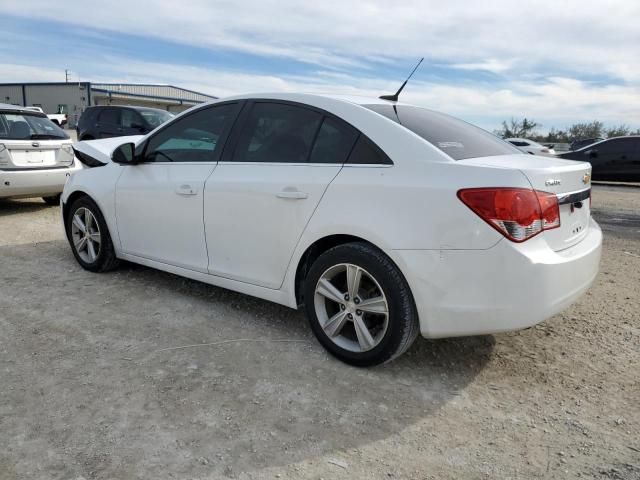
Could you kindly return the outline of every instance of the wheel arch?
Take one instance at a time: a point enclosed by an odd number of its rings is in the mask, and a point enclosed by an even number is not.
[[[343,244],[355,242],[365,243],[384,253],[384,250],[374,243],[360,236],[349,234],[330,234],[317,239],[308,246],[298,260],[296,267],[294,281],[294,298],[297,306],[303,305],[303,283],[310,268],[318,257],[330,249]]]

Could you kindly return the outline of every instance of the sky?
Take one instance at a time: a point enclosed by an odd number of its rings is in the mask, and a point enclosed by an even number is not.
[[[489,130],[497,129],[503,119],[528,117],[542,124],[540,131],[598,119],[608,125],[626,124],[640,129],[640,0],[471,1],[450,0],[356,1],[233,0],[83,1],[0,0],[0,82],[64,81],[67,68],[72,81],[161,83],[170,84],[221,97],[239,93],[284,91],[352,94],[376,96],[395,92],[421,56],[426,58],[401,96],[401,100],[455,115]]]

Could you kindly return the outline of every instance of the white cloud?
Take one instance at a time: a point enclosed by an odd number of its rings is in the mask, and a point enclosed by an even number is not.
[[[640,69],[635,67],[640,54],[640,2],[625,0],[608,0],[605,4],[591,0],[516,2],[500,0],[470,4],[467,0],[450,0],[444,4],[440,1],[408,0],[392,3],[387,0],[302,2],[295,0],[192,0],[184,2],[145,0],[104,2],[72,0],[66,2],[63,11],[58,3],[46,0],[31,1],[1,5],[0,10],[17,15],[69,22],[77,27],[90,29],[92,20],[98,28],[171,40],[202,47],[230,49],[262,55],[284,57],[337,68],[359,65],[366,59],[412,58],[427,57],[428,63],[449,63],[465,68],[476,68],[505,72],[514,61],[520,69],[541,69],[611,75],[623,80],[640,81]]]
[[[640,127],[640,68],[636,67],[640,54],[640,1],[610,0],[605,5],[591,0],[516,2],[501,0],[471,4],[466,0],[390,2],[386,0],[302,2],[294,0],[192,0],[185,2],[141,0],[134,2],[120,0],[107,2],[68,0],[62,11],[59,4],[48,0],[32,0],[28,2],[0,4],[0,12],[68,23],[70,31],[84,32],[96,50],[94,56],[80,54],[72,48],[63,57],[18,60],[19,52],[0,46],[2,81],[60,81],[64,72],[51,67],[64,61],[88,80],[172,83],[219,96],[248,91],[310,91],[377,95],[394,92],[415,58],[426,57],[420,72],[404,91],[404,100],[454,114],[492,130],[503,118],[528,116],[542,122],[545,128],[562,127],[571,122],[595,119]],[[178,58],[156,63],[140,61],[134,43],[127,58],[110,57],[99,47],[102,39],[108,42],[108,31],[161,39],[204,48],[203,55],[215,57],[221,51],[241,52],[269,58],[295,59],[310,64],[297,75],[249,64],[244,70],[211,69],[196,65],[178,65]],[[478,73],[478,82],[433,77],[444,67],[456,70],[468,78]],[[389,71],[389,65],[401,65],[397,82],[377,77],[379,70]]]

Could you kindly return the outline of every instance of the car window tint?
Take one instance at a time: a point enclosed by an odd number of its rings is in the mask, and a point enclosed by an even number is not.
[[[593,149],[597,151],[599,155],[601,154],[614,155],[631,154],[635,148],[634,139],[627,138],[625,139],[614,139],[606,141],[597,145],[593,145]]]
[[[403,105],[395,105],[375,104],[364,106],[398,123],[421,137],[455,160],[478,157],[514,154],[522,154],[523,152],[507,142],[481,129],[463,121],[434,111],[418,107]]]
[[[226,135],[232,121],[235,117],[239,106],[234,103],[206,108],[193,113],[172,123],[151,138],[145,150],[145,161],[168,162],[185,162],[216,161],[220,150],[219,140]]]
[[[394,164],[391,160],[384,152],[365,136],[361,134],[358,139],[347,161],[348,164]]]
[[[130,128],[134,125],[139,126],[143,126],[143,121],[139,114],[133,110],[127,109],[123,109],[121,112],[121,118],[120,122],[122,127],[126,128]]]
[[[341,164],[345,162],[351,151],[358,136],[357,130],[343,122],[331,118],[325,117],[316,139],[310,159],[310,163],[336,163]]]
[[[289,163],[302,163],[307,162],[313,141],[321,121],[322,115],[312,110],[292,105],[274,103],[260,102],[253,105],[242,132],[239,137],[233,160],[239,162],[266,162]]]
[[[119,124],[119,110],[112,108],[106,108],[101,111],[98,119],[99,123],[108,124]]]

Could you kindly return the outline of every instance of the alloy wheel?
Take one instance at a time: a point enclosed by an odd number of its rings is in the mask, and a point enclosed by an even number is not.
[[[351,263],[342,263],[333,266],[326,270],[320,277],[316,285],[314,303],[316,315],[324,332],[330,340],[338,346],[351,352],[365,352],[371,350],[380,344],[388,328],[389,320],[389,307],[388,302],[382,289],[374,277],[364,269]]]
[[[72,219],[71,229],[72,241],[77,253],[83,261],[90,264],[95,262],[99,255],[102,241],[100,229],[97,220],[91,211],[84,207],[80,207],[75,212]]]

